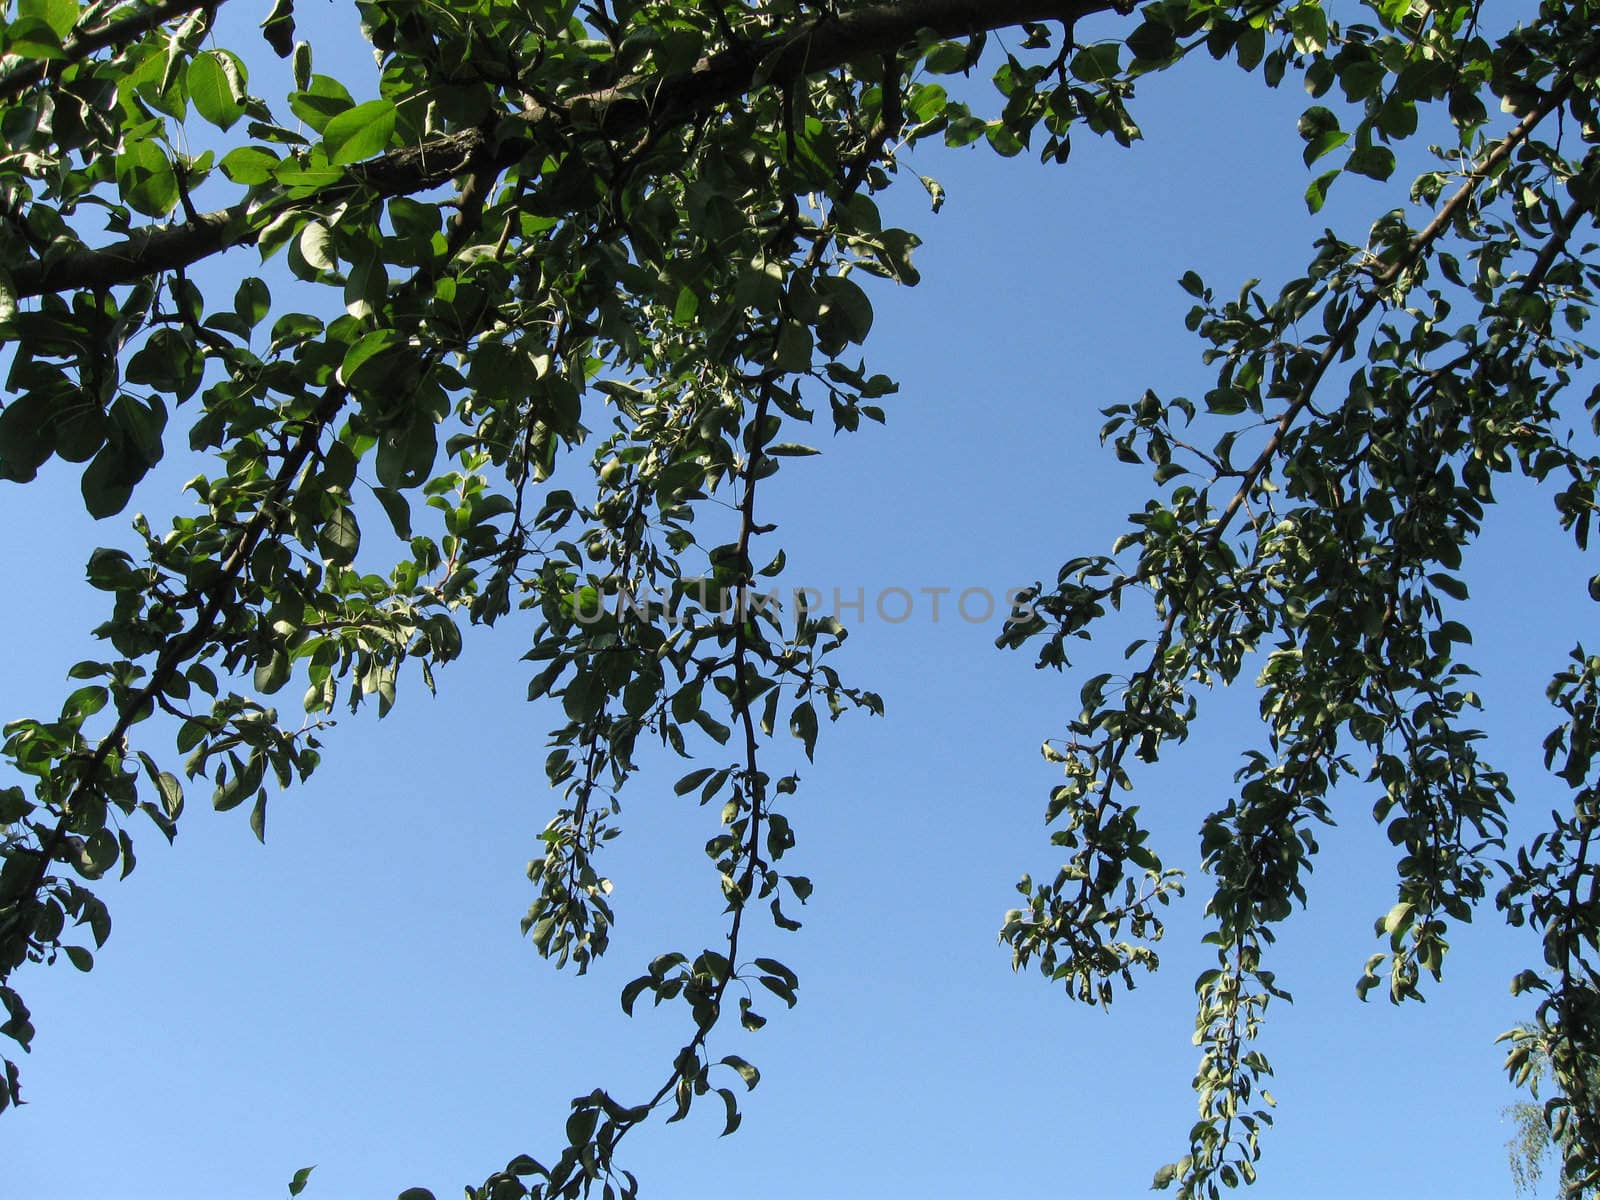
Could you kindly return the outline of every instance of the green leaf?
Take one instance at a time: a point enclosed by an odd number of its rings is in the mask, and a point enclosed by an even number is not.
[[[806,371],[812,365],[813,339],[810,329],[804,324],[795,320],[786,320],[781,324],[771,364],[777,371],[785,373],[798,373]]]
[[[566,1123],[566,1132],[570,1145],[579,1146],[586,1145],[593,1136],[598,1120],[599,1112],[596,1108],[580,1107],[570,1114]],[[400,1200],[408,1200],[403,1194]]]
[[[214,810],[220,812],[230,811],[239,806],[252,789],[244,772],[235,770],[215,789],[212,802]]]
[[[94,962],[92,953],[84,947],[69,945],[63,947],[64,952],[75,968],[82,972],[87,972],[91,970]]]
[[[1392,174],[1396,165],[1395,154],[1388,148],[1379,144],[1359,148],[1351,153],[1346,164],[1346,170],[1380,181],[1386,181]]]
[[[715,768],[702,768],[691,772],[680,778],[674,786],[674,793],[680,796],[685,795],[699,787],[715,772]]]
[[[18,0],[18,20],[25,20],[31,18],[40,20],[54,32],[58,39],[64,39],[72,32],[78,21],[79,11],[77,0]]]
[[[316,534],[317,547],[328,562],[337,565],[348,564],[355,556],[360,546],[360,530],[353,513],[347,507],[338,507]]]
[[[332,245],[332,233],[328,226],[320,221],[312,221],[304,227],[298,240],[298,248],[306,263],[319,271],[337,271],[338,259]]]
[[[930,49],[924,61],[924,67],[931,74],[951,74],[965,70],[972,60],[968,46],[959,42],[948,41],[937,44]]]
[[[343,170],[327,163],[325,154],[320,144],[305,160],[287,159],[280,162],[273,172],[273,178],[297,197],[306,196],[341,182],[345,176]],[[303,220],[304,214],[295,210],[285,210],[285,215],[294,214],[299,220]]]
[[[845,342],[862,344],[873,326],[874,313],[870,300],[865,292],[854,280],[837,276],[825,276],[816,282],[817,297],[820,302],[819,325],[820,341],[825,352],[834,353],[843,348]]]
[[[35,806],[27,800],[20,787],[0,789],[0,825],[11,825],[23,819]]]
[[[376,156],[386,148],[394,131],[397,113],[395,104],[388,100],[374,100],[361,104],[332,118],[322,132],[324,144],[331,163],[337,167]]]
[[[1314,213],[1320,211],[1326,200],[1327,192],[1332,183],[1341,173],[1341,169],[1335,168],[1319,176],[1308,185],[1305,195],[1306,202],[1309,212]]]
[[[67,53],[62,49],[60,36],[44,21],[38,18],[19,19],[4,29],[6,55],[44,61],[64,59]]]
[[[223,130],[229,129],[243,115],[246,96],[243,68],[234,56],[224,51],[210,50],[196,55],[189,63],[185,80],[192,103],[203,118]]]
[[[337,79],[314,73],[305,88],[292,94],[289,101],[291,111],[320,135],[335,116],[351,109],[355,104],[348,90]]]
[[[1120,47],[1117,43],[1107,42],[1087,47],[1074,56],[1069,65],[1069,70],[1074,77],[1085,83],[1099,83],[1116,78],[1120,69]]]
[[[229,180],[249,188],[268,181],[278,163],[278,156],[260,146],[238,146],[223,155],[218,167]]]
[[[147,404],[129,393],[124,393],[114,401],[108,414],[113,434],[121,451],[128,460],[128,468],[136,482],[148,468],[157,464],[163,456],[162,438],[167,418],[165,406],[153,396]],[[169,380],[145,380],[164,390],[179,391],[184,387],[185,380],[177,378]],[[180,369],[193,363],[185,361],[178,364]],[[130,365],[129,379],[134,378]]]
[[[818,729],[817,717],[813,705],[809,701],[798,704],[791,715],[790,724],[791,733],[802,741],[808,760],[812,760]]]
[[[986,138],[994,150],[1003,157],[1016,157],[1026,148],[1026,144],[1018,134],[1016,130],[1001,119],[989,124],[985,131]]]
[[[241,281],[234,298],[234,311],[247,326],[253,327],[261,322],[269,313],[271,302],[270,292],[266,284],[258,277],[248,276]]]
[[[563,708],[569,718],[575,722],[584,723],[592,719],[601,711],[606,699],[605,684],[597,671],[589,670],[580,672],[566,688],[562,694]]]
[[[1287,15],[1292,33],[1295,52],[1301,55],[1319,53],[1326,48],[1329,36],[1329,27],[1320,0],[1303,0],[1288,11]]]
[[[1347,132],[1336,129],[1331,129],[1320,132],[1310,139],[1303,153],[1303,160],[1308,166],[1346,143],[1349,137]]]
[[[109,913],[104,904],[96,900],[88,910],[87,919],[97,948],[102,948],[109,936],[111,925],[111,919]]]
[[[1206,410],[1211,413],[1219,415],[1236,415],[1245,411],[1247,406],[1246,395],[1236,388],[1217,388],[1208,393],[1205,398]]]
[[[411,423],[387,430],[379,442],[376,466],[379,482],[386,488],[411,488],[423,484],[431,472],[437,453],[437,432],[430,415],[420,414]]]
[[[1124,42],[1138,61],[1146,63],[1161,63],[1169,59],[1177,50],[1178,42],[1175,32],[1164,20],[1152,19],[1144,22]]]
[[[175,776],[168,772],[159,772],[155,780],[163,809],[168,817],[175,820],[180,816],[183,808],[183,794],[180,782]]]
[[[740,996],[739,1001],[741,1026],[748,1031],[757,1031],[767,1023],[766,1019],[754,1011],[751,1007],[751,1002],[748,997]]]
[[[273,7],[260,26],[264,38],[279,58],[289,57],[294,45],[295,25],[293,15],[294,0],[275,0]],[[299,1189],[291,1184],[291,1195],[297,1195]],[[304,1174],[309,1175],[310,1168],[304,1168]]]
[[[255,667],[253,681],[256,690],[264,694],[271,694],[281,689],[290,677],[290,660],[288,654],[280,648],[275,647]]]
[[[73,691],[63,703],[61,720],[77,725],[104,708],[109,699],[109,690],[99,685],[88,685]]]
[[[731,729],[713,718],[702,710],[695,713],[692,718],[693,722],[698,726],[709,736],[720,745],[726,743],[731,735]]]
[[[123,447],[107,443],[94,457],[80,478],[80,490],[88,513],[96,519],[103,519],[121,512],[130,500],[134,486],[145,470],[129,460]]]
[[[397,537],[408,539],[412,536],[409,504],[404,495],[390,488],[376,487],[374,493],[384,510]]]
[[[633,1007],[639,995],[654,982],[650,976],[646,975],[633,980],[623,988],[620,996],[621,1006],[626,1015],[633,1016]]]
[[[690,722],[701,707],[702,687],[697,683],[691,683],[686,685],[673,696],[670,705],[673,719],[681,724]]]
[[[720,1060],[722,1064],[733,1068],[745,1083],[747,1090],[753,1090],[760,1079],[760,1073],[753,1065],[738,1055],[730,1054]]]
[[[389,291],[387,270],[379,254],[358,254],[347,275],[345,291],[346,311],[359,319],[371,317],[380,309]]]
[[[721,1136],[728,1136],[737,1130],[743,1119],[738,1111],[736,1097],[731,1090],[724,1088],[718,1088],[717,1091],[725,1103],[726,1121]]]
[[[51,425],[55,415],[55,408],[50,395],[41,390],[23,395],[9,402],[0,413],[0,476],[19,482],[28,482],[34,478],[38,467],[50,458],[54,449]]]
[[[80,868],[88,878],[100,878],[116,861],[120,850],[118,838],[112,834],[111,830],[103,827],[94,831],[87,840]]]
[[[339,378],[346,386],[361,390],[378,390],[390,376],[394,364],[389,353],[404,345],[403,336],[393,329],[380,329],[365,334],[345,353],[339,371]]]
[[[155,141],[143,138],[130,138],[115,159],[115,171],[119,190],[124,201],[137,211],[148,216],[165,217],[177,205],[179,194],[176,176],[167,155]]]
[[[1379,920],[1377,932],[1391,934],[1404,931],[1411,923],[1410,919],[1414,910],[1414,904],[1403,901],[1394,905],[1384,917]]]

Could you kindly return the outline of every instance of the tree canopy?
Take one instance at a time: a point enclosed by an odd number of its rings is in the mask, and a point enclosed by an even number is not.
[[[529,615],[528,696],[560,707],[544,768],[561,801],[541,840],[524,931],[538,953],[581,974],[607,947],[613,918],[603,856],[645,743],[687,759],[671,790],[722,813],[707,850],[728,915],[704,949],[664,952],[622,991],[622,1005],[682,1005],[685,1032],[652,1093],[578,1096],[565,1128],[471,1188],[475,1197],[634,1195],[623,1142],[633,1128],[711,1102],[733,1131],[757,1068],[717,1045],[721,1023],[766,1024],[755,988],[793,1007],[799,978],[751,939],[757,920],[792,930],[812,883],[786,865],[797,776],[768,769],[775,739],[814,753],[830,720],[883,702],[841,668],[842,624],[782,588],[785,557],[764,482],[812,453],[800,427],[882,421],[896,385],[863,358],[874,314],[864,275],[915,284],[917,235],[886,222],[877,203],[919,143],[972,144],[1068,166],[1074,136],[1138,141],[1136,86],[1145,74],[1184,71],[1197,89],[1226,64],[1309,93],[1299,125],[1314,212],[1343,173],[1408,183],[1359,243],[1328,230],[1276,284],[1182,278],[1208,373],[1196,399],[1148,393],[1107,409],[1103,437],[1119,458],[1153,468],[1148,501],[1116,544],[1039,566],[1045,582],[1013,594],[998,644],[1058,670],[1126,602],[1148,608],[1125,673],[1070,680],[1072,718],[1042,732],[1064,779],[1046,800],[1060,871],[1023,881],[999,934],[1014,958],[1083,1003],[1107,1004],[1155,964],[1163,910],[1184,888],[1128,799],[1138,770],[1191,732],[1207,690],[1252,675],[1261,702],[1230,800],[1199,815],[1214,966],[1197,981],[1198,1120],[1155,1184],[1195,1197],[1254,1180],[1272,1104],[1257,1033],[1280,988],[1270,966],[1275,929],[1306,897],[1318,826],[1367,803],[1399,852],[1395,899],[1358,989],[1410,1002],[1442,974],[1450,930],[1486,904],[1537,935],[1541,956],[1513,980],[1533,1018],[1508,1034],[1508,1071],[1521,1082],[1548,1072],[1541,1112],[1571,1193],[1600,1189],[1597,799],[1600,661],[1579,643],[1553,670],[1545,760],[1563,799],[1528,845],[1507,844],[1510,783],[1480,744],[1460,564],[1509,474],[1541,484],[1576,546],[1586,550],[1596,498],[1600,391],[1581,395],[1600,212],[1599,32],[1587,2],[1548,2],[1516,14],[1452,0],[1052,2],[1041,0],[715,0],[365,0],[357,5],[381,75],[372,99],[318,70],[292,0],[278,0],[247,44],[218,40],[223,0],[15,0],[0,27],[0,476],[25,490],[51,458],[79,465],[84,508],[97,519],[122,514],[174,445],[204,456],[181,515],[88,557],[88,583],[108,596],[104,659],[74,663],[60,714],[7,723],[0,808],[0,1031],[25,1050],[35,1034],[17,968],[62,957],[87,970],[111,926],[99,879],[133,869],[136,813],[172,839],[189,794],[244,811],[263,837],[268,797],[313,772],[333,713],[371,703],[381,714],[472,646],[469,627]],[[260,270],[218,296],[189,277],[221,255]],[[250,66],[283,57],[294,85],[282,100],[254,94]],[[21,1100],[22,1073],[5,1058],[0,1108]],[[951,79],[992,75],[988,107]]]

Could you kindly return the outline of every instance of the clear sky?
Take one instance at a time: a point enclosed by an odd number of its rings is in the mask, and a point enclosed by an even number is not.
[[[1194,267],[1223,293],[1258,275],[1272,288],[1301,269],[1322,224],[1356,238],[1400,191],[1342,179],[1324,213],[1308,218],[1296,120],[1305,98],[1205,60],[1140,87],[1145,141],[1127,152],[1082,133],[1066,169],[974,150],[919,154],[912,169],[940,177],[950,198],[936,218],[910,173],[885,204],[925,237],[917,289],[879,289],[868,362],[900,380],[886,429],[814,437],[824,456],[791,461],[762,499],[790,559],[785,583],[870,598],[839,661],[849,680],[882,693],[888,714],[825,727],[813,767],[795,745],[776,748],[801,773],[791,862],[817,885],[798,935],[758,927],[750,952],[782,958],[802,977],[797,1009],[768,1003],[761,1033],[718,1032],[714,1053],[739,1052],[764,1073],[737,1135],[719,1141],[721,1108],[631,1135],[623,1159],[654,1197],[1119,1197],[1143,1194],[1156,1167],[1181,1155],[1194,1114],[1193,977],[1206,966],[1196,832],[1204,813],[1224,802],[1240,749],[1260,743],[1250,690],[1211,698],[1192,739],[1136,782],[1167,862],[1195,871],[1188,900],[1172,914],[1160,973],[1105,1012],[1074,1005],[1036,975],[1013,975],[995,936],[1018,875],[1057,867],[1041,814],[1056,771],[1037,752],[1076,712],[1080,679],[1115,665],[1135,626],[1113,628],[1065,678],[992,648],[996,627],[933,614],[925,588],[1004,590],[1051,577],[1065,558],[1107,549],[1149,482],[1098,445],[1099,409],[1155,389],[1198,396],[1208,386],[1176,277]],[[27,967],[17,977],[40,1032],[23,1064],[26,1108],[0,1116],[1,1198],[151,1200],[280,1197],[294,1168],[317,1162],[309,1198],[382,1197],[419,1183],[451,1196],[522,1151],[553,1159],[570,1097],[603,1085],[623,1099],[653,1092],[687,1030],[680,1007],[623,1017],[617,992],[657,952],[721,944],[717,879],[701,850],[717,816],[672,795],[672,766],[637,778],[623,795],[625,836],[607,851],[619,920],[608,957],[583,980],[552,971],[518,934],[532,891],[522,872],[558,799],[543,783],[543,742],[560,709],[526,703],[528,622],[475,633],[431,700],[414,676],[389,718],[347,717],[326,738],[325,764],[309,785],[271,800],[264,848],[240,811],[214,815],[196,785],[175,847],[136,825],[140,867],[126,883],[104,883],[115,929],[92,974]],[[1273,1006],[1265,1039],[1280,1103],[1255,1196],[1510,1196],[1499,1033],[1531,1013],[1506,984],[1539,951],[1490,912],[1454,934],[1445,978],[1422,1007],[1357,1002],[1353,987],[1393,893],[1393,850],[1370,819],[1371,793],[1345,787],[1319,859],[1309,909],[1291,919],[1273,956],[1295,1004]],[[1513,774],[1525,836],[1562,794],[1540,768],[1544,683],[1591,621],[1584,566],[1561,538],[1549,500],[1509,487],[1467,569],[1492,759]],[[55,710],[102,610],[81,577],[90,547],[132,544],[125,517],[94,524],[80,513],[71,468],[54,462],[37,483],[0,492],[9,682],[5,717]],[[314,14],[321,70],[332,67],[340,4]],[[896,586],[917,598],[910,620],[884,621],[870,600]],[[254,262],[239,250],[204,285],[229,288]],[[171,495],[146,493],[132,507],[170,512]],[[189,473],[176,462],[153,479],[169,488]]]

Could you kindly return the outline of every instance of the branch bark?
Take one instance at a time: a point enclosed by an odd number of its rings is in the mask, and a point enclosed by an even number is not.
[[[817,18],[796,32],[776,34],[743,50],[719,52],[679,75],[636,77],[568,100],[560,111],[534,104],[519,115],[531,134],[494,142],[477,128],[439,137],[418,146],[396,150],[351,167],[349,180],[330,189],[355,186],[382,198],[425,192],[464,172],[500,172],[513,165],[535,146],[533,131],[549,122],[595,130],[611,139],[627,138],[646,128],[665,129],[740,98],[760,85],[778,85],[834,70],[855,59],[896,51],[927,29],[942,38],[959,38],[1032,21],[1074,21],[1090,15],[1119,9],[1111,0],[900,0],[841,16]],[[231,247],[254,243],[260,228],[242,203],[183,222],[153,227],[105,247],[81,249],[15,267],[11,274],[16,296],[23,298],[76,289],[124,285],[159,272],[187,267]]]

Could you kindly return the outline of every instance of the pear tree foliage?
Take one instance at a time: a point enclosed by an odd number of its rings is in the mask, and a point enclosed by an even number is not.
[[[239,18],[229,0],[9,0],[0,11],[0,467],[14,510],[50,459],[65,460],[94,518],[124,515],[168,450],[183,444],[207,464],[178,497],[87,558],[87,583],[105,594],[100,658],[71,665],[59,711],[5,715],[0,803],[0,1109],[22,1100],[17,1054],[34,1039],[24,964],[91,964],[110,931],[107,878],[133,869],[136,837],[177,834],[187,799],[243,811],[262,837],[270,797],[314,771],[335,713],[373,704],[381,714],[472,646],[472,626],[526,621],[528,694],[559,715],[545,765],[557,812],[539,836],[525,931],[538,954],[581,973],[606,949],[614,917],[604,862],[642,739],[684,760],[682,777],[633,784],[720,809],[722,831],[705,846],[727,914],[706,945],[660,953],[620,997],[681,1008],[683,1034],[651,1093],[576,1097],[565,1128],[467,1189],[476,1198],[635,1196],[623,1144],[634,1127],[713,1104],[732,1133],[758,1069],[720,1044],[797,999],[798,977],[769,951],[812,889],[788,864],[797,778],[765,769],[775,742],[812,753],[830,721],[883,703],[845,672],[837,620],[756,601],[785,564],[767,479],[806,464],[805,428],[882,421],[896,384],[868,366],[869,275],[914,285],[916,233],[886,223],[875,198],[911,175],[909,150],[978,143],[1066,170],[1075,137],[1135,143],[1141,77],[1173,70],[1194,89],[1233,69],[1307,93],[1299,126],[1313,212],[1344,174],[1390,183],[1368,231],[1327,231],[1273,283],[1182,279],[1200,352],[1196,399],[1145,394],[1107,410],[1103,441],[1152,473],[1148,500],[1113,547],[1082,547],[1022,596],[997,641],[1061,671],[1111,608],[1149,607],[1124,674],[1073,680],[1045,750],[1064,775],[1046,802],[1058,870],[1024,878],[999,936],[1013,958],[1082,1003],[1105,1004],[1155,964],[1164,908],[1184,887],[1130,803],[1139,768],[1188,736],[1208,691],[1249,674],[1260,696],[1260,727],[1244,731],[1236,790],[1199,822],[1214,965],[1197,980],[1198,1118],[1154,1182],[1193,1198],[1254,1181],[1273,1102],[1258,1032],[1286,991],[1271,969],[1275,929],[1306,896],[1318,828],[1367,805],[1399,852],[1395,896],[1357,990],[1410,1002],[1443,973],[1451,930],[1487,908],[1532,932],[1543,953],[1513,980],[1533,1015],[1507,1037],[1512,1077],[1548,1076],[1539,1110],[1571,1194],[1600,1186],[1600,845],[1600,646],[1552,664],[1545,759],[1559,803],[1531,843],[1507,843],[1510,788],[1477,731],[1461,560],[1509,475],[1533,479],[1578,547],[1587,549],[1596,503],[1600,396],[1582,393],[1600,214],[1599,15],[1580,0],[1521,6],[1424,0],[358,0],[378,69],[377,89],[322,73],[290,0]],[[227,262],[231,295],[194,280],[213,259]],[[293,80],[286,94],[261,95],[252,75]]]

